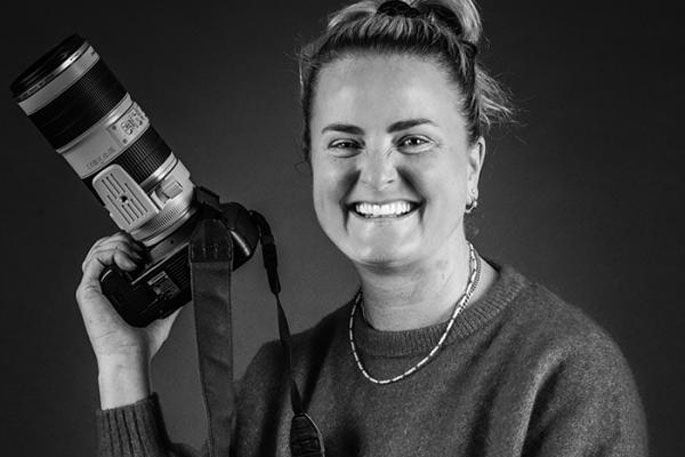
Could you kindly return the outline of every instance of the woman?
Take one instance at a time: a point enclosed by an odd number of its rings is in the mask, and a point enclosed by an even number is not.
[[[530,282],[510,267],[480,257],[465,235],[463,217],[477,207],[479,178],[486,152],[484,134],[492,121],[508,114],[506,98],[477,62],[477,45],[481,32],[479,15],[470,0],[415,1],[361,2],[340,11],[331,20],[325,33],[304,50],[301,71],[306,156],[312,166],[314,207],[322,229],[355,266],[361,285],[359,294],[312,329],[293,338],[293,370],[309,412],[323,434],[327,455],[641,456],[646,454],[645,426],[640,402],[628,367],[615,344],[595,323],[542,287]],[[142,257],[136,244],[121,234],[98,241],[86,258],[77,297],[98,362],[102,410],[98,414],[101,455],[172,455],[183,451],[167,442],[156,396],[149,391],[149,362],[167,338],[175,314],[142,330],[126,327],[100,293],[97,277],[104,266],[113,263],[131,270]],[[289,455],[288,440],[291,413],[278,344],[270,343],[261,348],[241,381],[233,443],[236,456]]]

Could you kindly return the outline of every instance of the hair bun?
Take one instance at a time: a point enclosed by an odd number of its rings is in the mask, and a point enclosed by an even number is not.
[[[405,2],[401,0],[387,0],[379,6],[376,12],[378,14],[385,14],[389,16],[393,16],[416,17],[421,14],[417,9],[411,6]]]
[[[474,3],[470,0],[418,0],[413,6],[425,16],[443,24],[449,27],[454,34],[459,36],[463,40],[476,45],[481,37],[482,26],[479,13]]]

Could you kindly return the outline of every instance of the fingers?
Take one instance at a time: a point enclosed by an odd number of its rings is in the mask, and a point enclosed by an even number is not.
[[[85,272],[86,264],[95,256],[106,252],[113,249],[123,251],[131,257],[139,257],[144,258],[146,255],[145,247],[140,243],[132,238],[127,232],[119,232],[111,236],[101,238],[95,242],[86,255],[86,257],[81,265],[81,270]]]
[[[85,272],[85,265],[95,257],[99,258],[102,260],[110,260],[108,265],[111,265],[111,260],[115,260],[126,259],[133,260],[136,262],[142,262],[144,258],[144,255],[142,251],[131,246],[121,243],[110,243],[102,246],[92,251],[89,256],[83,261],[82,268]],[[117,263],[118,266],[124,268],[118,262]]]
[[[96,241],[89,251],[81,266],[83,273],[80,289],[85,289],[94,287],[99,288],[99,278],[103,271],[109,266],[114,265],[125,271],[131,271],[144,264],[147,257],[144,247],[125,232],[119,232],[114,235],[102,238]]]
[[[135,253],[130,252],[114,247],[115,248],[103,249],[94,251],[88,259],[84,262],[83,269],[83,281],[88,282],[92,280],[98,280],[105,268],[114,264],[123,270],[128,271],[135,270],[142,262],[142,257]]]
[[[88,259],[94,250],[105,247],[111,246],[122,243],[128,245],[134,249],[144,250],[142,244],[132,238],[128,233],[123,231],[119,231],[113,235],[101,238],[96,241],[92,246],[86,255],[86,259]]]
[[[86,257],[90,256],[91,252],[96,249],[109,240],[119,240],[124,241],[127,237],[126,232],[121,231],[109,236],[103,237],[95,241],[86,255]]]

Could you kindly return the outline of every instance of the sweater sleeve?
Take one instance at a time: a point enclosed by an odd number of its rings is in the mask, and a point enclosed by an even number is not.
[[[582,456],[605,457],[617,457],[621,456],[642,457],[647,455],[646,423],[642,406],[632,375],[626,361],[611,339],[607,337],[584,342],[575,346],[575,350],[563,356],[546,375],[538,390],[530,421],[523,455],[530,457],[578,457]]]
[[[153,394],[131,405],[104,410],[96,410],[96,427],[97,433],[98,457],[192,457],[205,456],[206,452],[198,453],[188,445],[171,443],[168,437],[157,394]],[[206,447],[202,447],[204,452]]]

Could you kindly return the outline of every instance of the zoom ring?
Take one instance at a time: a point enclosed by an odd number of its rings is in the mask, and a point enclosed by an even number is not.
[[[45,106],[29,116],[32,121],[55,149],[62,147],[82,134],[116,107],[126,94],[126,90],[100,58],[86,74],[61,94]]]

